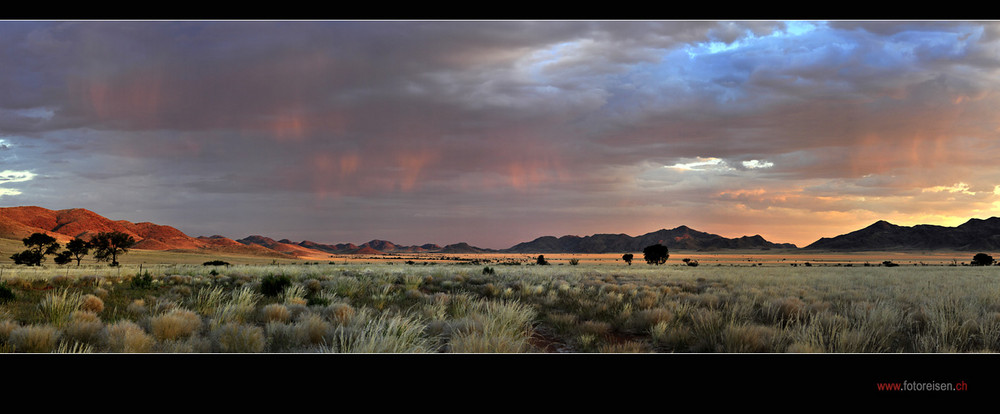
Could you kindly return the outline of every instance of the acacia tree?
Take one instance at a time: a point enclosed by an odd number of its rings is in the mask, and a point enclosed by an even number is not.
[[[118,255],[127,253],[129,249],[137,242],[131,235],[120,232],[102,232],[92,238],[89,244],[94,250],[94,256],[97,261],[106,261],[111,260],[110,266],[119,266],[117,259]]]
[[[58,250],[59,246],[55,238],[43,233],[34,233],[21,241],[28,249],[10,256],[16,264],[24,264],[30,266],[41,266],[46,254],[53,254]]]
[[[66,264],[75,259],[79,267],[83,256],[87,255],[91,246],[87,241],[77,238],[76,238],[65,245],[67,249],[57,255],[53,260],[58,264]]]
[[[659,265],[665,263],[669,256],[667,247],[659,243],[654,245],[648,246],[643,250],[644,258],[648,264],[654,264]]]
[[[971,263],[974,266],[988,266],[992,265],[995,261],[993,257],[987,254],[983,253],[977,253],[974,257]]]
[[[76,238],[68,243],[67,244],[67,251],[76,261],[78,267],[81,261],[84,256],[88,254],[91,247],[90,243],[84,240]]]
[[[629,253],[622,255],[622,259],[630,266],[634,256],[630,253]]]

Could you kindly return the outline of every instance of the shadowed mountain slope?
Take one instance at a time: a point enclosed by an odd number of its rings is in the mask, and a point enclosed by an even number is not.
[[[671,249],[706,251],[725,249],[796,249],[794,244],[769,242],[759,235],[736,238],[726,238],[718,235],[697,231],[684,225],[670,230],[664,229],[634,237],[623,234],[597,234],[583,237],[568,235],[557,238],[552,236],[540,237],[530,242],[521,243],[505,250],[506,252],[521,253],[600,253],[637,252],[650,245],[661,243]]]
[[[992,217],[987,219],[971,219],[965,223],[955,227],[932,225],[898,226],[882,220],[860,230],[830,238],[822,238],[803,248],[811,250],[871,251],[882,250],[958,250],[962,251],[983,250],[1000,250],[1000,218]]]

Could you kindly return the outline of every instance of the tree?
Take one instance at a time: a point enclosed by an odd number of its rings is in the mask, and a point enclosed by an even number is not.
[[[135,239],[130,235],[120,232],[102,232],[95,236],[90,240],[90,244],[94,251],[94,256],[97,261],[106,261],[110,258],[111,261],[110,266],[119,266],[117,259],[118,255],[127,253],[129,248],[136,243]]]
[[[971,265],[976,266],[988,266],[993,265],[995,261],[993,257],[984,253],[977,253],[972,260]]]
[[[630,266],[633,258],[633,254],[629,253],[622,255],[622,259]]]
[[[73,259],[72,254],[69,250],[65,250],[61,252],[54,257],[54,262],[59,265],[69,264]]]
[[[539,255],[536,260],[536,264],[541,265],[548,265],[548,263],[544,257],[544,255]]]
[[[643,250],[644,258],[648,264],[654,264],[659,265],[665,263],[669,256],[667,247],[659,243],[654,245],[648,246]]]
[[[41,266],[46,254],[53,254],[58,250],[59,245],[53,237],[43,233],[34,233],[21,241],[28,249],[10,256],[16,264],[24,264],[30,266]]]
[[[83,256],[87,255],[91,247],[90,243],[84,240],[76,238],[70,242],[66,245],[68,250],[76,261],[78,266],[79,266]]]
[[[77,238],[66,244],[67,249],[58,255],[55,259],[57,264],[65,264],[72,260],[76,260],[78,267],[84,255],[87,255],[91,246],[87,241]]]

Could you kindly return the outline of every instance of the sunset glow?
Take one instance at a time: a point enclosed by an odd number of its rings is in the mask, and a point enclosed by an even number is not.
[[[468,243],[479,247],[504,248],[545,235],[641,234],[682,225],[727,237],[759,234],[769,241],[803,246],[884,220],[900,225],[931,224],[954,226],[973,218],[1000,216],[1000,116],[1000,23],[961,21],[256,21],[9,21],[0,23],[0,49],[7,64],[0,69],[0,205],[34,205],[52,209],[85,208],[111,218],[171,225],[193,236],[219,234],[238,239],[253,234],[326,243],[359,243],[378,238],[403,245]]]

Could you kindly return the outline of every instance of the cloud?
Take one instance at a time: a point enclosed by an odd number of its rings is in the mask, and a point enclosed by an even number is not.
[[[298,211],[281,219],[289,227],[306,228],[292,217],[313,217],[337,228],[338,217],[352,217],[359,233],[367,222],[397,215],[441,227],[438,217],[503,217],[515,222],[518,211],[545,216],[552,232],[588,221],[609,231],[642,213],[659,228],[683,214],[706,216],[685,221],[782,224],[781,213],[803,220],[810,213],[825,215],[844,225],[878,215],[925,210],[943,218],[974,210],[947,199],[971,194],[928,190],[966,183],[978,209],[994,201],[984,198],[1000,180],[992,159],[998,148],[997,77],[1000,25],[990,22],[475,21],[81,22],[5,22],[0,25],[0,60],[16,63],[0,68],[0,145],[8,171],[33,171],[44,161],[47,180],[34,180],[31,194],[17,194],[18,202],[49,201],[79,189],[110,208],[133,201],[151,212],[167,193],[174,199],[207,200],[197,219],[208,223],[209,204],[250,205],[276,193],[296,201]],[[380,217],[366,219],[359,211],[379,211]],[[111,193],[124,184],[131,193]]]
[[[4,184],[8,183],[29,181],[33,179],[36,175],[35,173],[28,171],[24,171],[4,170],[0,172],[0,184]]]

